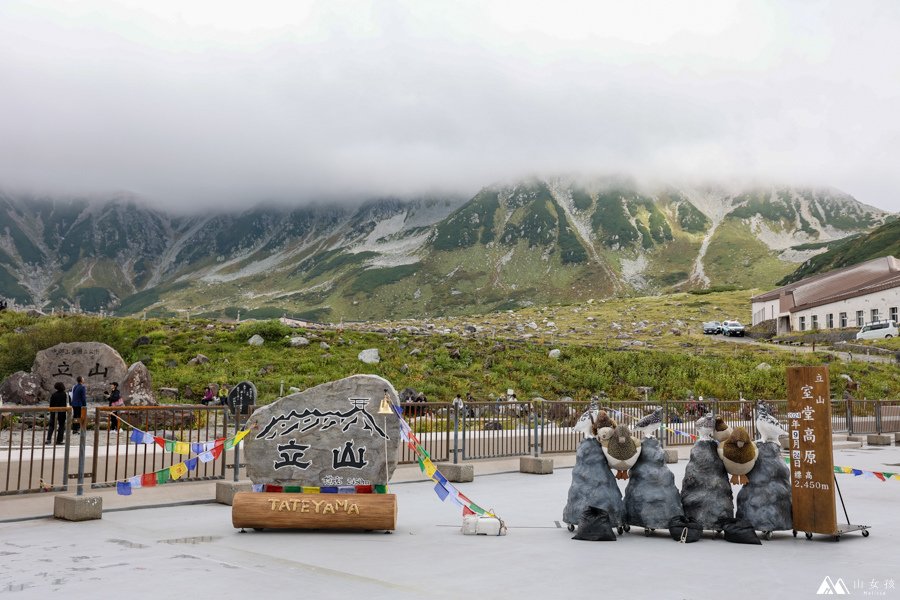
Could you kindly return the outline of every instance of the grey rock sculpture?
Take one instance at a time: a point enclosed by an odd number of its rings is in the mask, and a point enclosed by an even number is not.
[[[781,455],[780,445],[773,442],[760,442],[758,446],[758,457],[755,465],[748,475],[749,483],[745,484],[738,494],[736,517],[750,522],[756,530],[768,532],[792,529],[792,496],[790,472]]]
[[[599,442],[591,436],[582,441],[577,450],[576,461],[572,474],[572,481],[568,493],[568,500],[563,513],[563,522],[572,525],[577,525],[586,508],[593,506],[606,510],[614,527],[624,526],[625,506],[620,489],[603,453]]]
[[[706,529],[715,529],[716,522],[722,518],[730,518],[734,516],[733,496],[729,477],[721,460],[718,455],[716,442],[709,440],[699,440],[692,449],[681,488],[681,497],[684,514],[697,520]]]
[[[626,524],[652,529],[666,528],[670,519],[683,514],[681,498],[674,481],[674,475],[665,462],[666,455],[656,438],[646,438],[641,443],[642,449],[639,459],[629,472],[629,482],[625,491]]]

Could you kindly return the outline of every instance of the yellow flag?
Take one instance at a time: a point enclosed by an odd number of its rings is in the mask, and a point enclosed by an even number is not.
[[[173,480],[177,480],[188,472],[188,468],[184,462],[172,465],[169,469],[170,477]]]
[[[235,445],[239,444],[244,437],[249,433],[249,429],[245,429],[237,433],[235,437],[234,438],[234,445]]]
[[[310,486],[302,486],[301,489],[303,494],[319,494],[320,492],[320,487]]]
[[[190,444],[186,442],[177,441],[175,444],[174,453],[183,455],[190,454]]]
[[[437,469],[436,467],[430,459],[426,458],[424,461],[425,473],[428,478],[432,478]]]

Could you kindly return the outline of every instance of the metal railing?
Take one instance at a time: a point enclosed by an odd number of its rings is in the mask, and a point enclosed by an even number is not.
[[[161,470],[187,458],[155,444],[132,444],[129,439],[131,426],[161,438],[189,443],[211,441],[232,435],[248,415],[233,415],[225,406],[165,405],[148,407],[92,407],[82,412],[80,437],[72,434],[72,408],[0,406],[0,495],[68,491],[70,477],[93,487],[105,487],[132,476]],[[404,404],[404,416],[422,445],[435,462],[471,460],[575,452],[584,435],[573,428],[577,420],[589,406],[587,402],[536,401],[532,402],[472,402],[458,410],[445,403]],[[755,412],[756,401],[667,401],[655,404],[651,401],[606,401],[602,405],[617,422],[630,426],[657,406],[663,407],[664,417],[659,437],[664,445],[692,445],[696,433],[695,420],[709,410],[722,417],[730,426],[743,426],[756,437]],[[832,431],[853,434],[900,432],[900,401],[864,400],[832,400]],[[242,467],[238,448],[214,462],[203,463],[177,481],[225,479],[230,468],[236,481]],[[45,442],[53,414],[67,417],[63,443],[48,446]],[[771,412],[787,430],[787,401],[767,399]],[[399,460],[401,464],[416,463],[416,454],[405,445],[401,445]],[[124,428],[117,435],[114,419]]]

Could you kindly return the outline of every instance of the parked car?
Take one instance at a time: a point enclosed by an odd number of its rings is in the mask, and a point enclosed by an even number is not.
[[[708,322],[703,322],[703,334],[718,334],[722,332],[722,323],[718,321],[712,321]]]
[[[736,321],[724,321],[722,324],[722,333],[726,336],[739,336],[743,337],[745,334],[745,328],[740,322]]]
[[[898,326],[896,322],[892,320],[885,320],[872,322],[862,327],[856,335],[856,340],[871,339],[882,339],[896,337],[898,336]]]

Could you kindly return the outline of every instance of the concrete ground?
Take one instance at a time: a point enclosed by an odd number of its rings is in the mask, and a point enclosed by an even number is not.
[[[475,482],[457,485],[473,501],[495,510],[510,526],[507,537],[477,537],[460,535],[461,516],[456,506],[441,503],[416,468],[397,469],[392,487],[399,504],[398,528],[393,534],[273,531],[240,533],[231,526],[231,508],[208,502],[214,495],[213,483],[178,484],[137,491],[128,498],[105,492],[103,520],[72,523],[40,518],[0,523],[0,592],[15,598],[45,598],[56,591],[68,598],[250,597],[483,598],[554,598],[597,595],[604,598],[813,598],[825,577],[842,578],[852,595],[874,590],[886,597],[900,597],[900,567],[896,545],[900,537],[900,481],[881,481],[843,475],[838,478],[853,523],[872,525],[871,537],[847,533],[839,544],[824,536],[792,538],[791,532],[779,532],[761,546],[734,545],[708,535],[694,545],[677,544],[662,530],[647,538],[638,527],[611,543],[574,541],[560,520],[571,478],[572,456],[556,457],[556,471],[550,475],[520,475],[517,459],[477,462]],[[891,446],[836,450],[834,464],[873,470],[900,471],[900,448]],[[0,498],[0,520],[50,513],[49,494],[22,498]],[[679,485],[687,462],[670,465]],[[158,504],[187,500],[208,503],[174,506]]]

